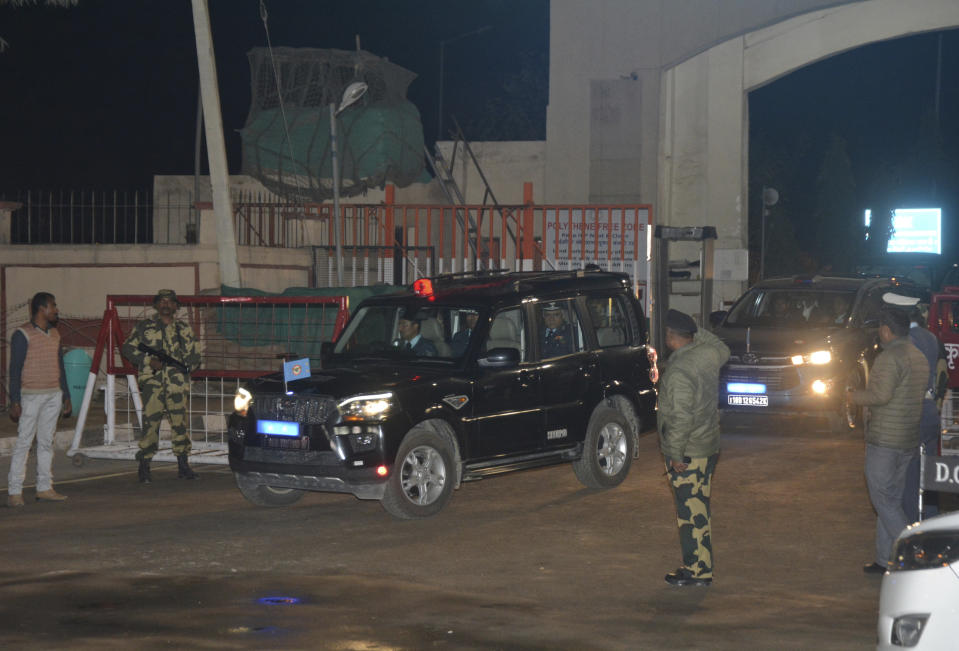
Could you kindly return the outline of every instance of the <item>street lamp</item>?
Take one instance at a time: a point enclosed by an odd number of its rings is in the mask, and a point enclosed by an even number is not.
[[[768,208],[776,204],[779,199],[779,193],[775,188],[763,186],[761,200],[762,205],[761,220],[761,243],[760,266],[760,280],[765,278],[764,269],[766,242],[766,218],[769,212]]]
[[[344,91],[339,106],[332,102],[329,104],[330,116],[330,127],[331,161],[333,171],[334,231],[336,258],[337,286],[343,287],[343,275],[342,268],[343,264],[341,242],[342,237],[341,230],[339,201],[340,183],[340,170],[337,152],[336,123],[339,114],[362,97],[368,89],[368,85],[364,82],[352,82]]]
[[[491,26],[483,26],[483,27],[446,39],[440,41],[439,76],[438,100],[437,133],[437,141],[442,140],[443,109],[444,91],[444,72],[445,46],[449,43],[456,41],[469,36],[476,35],[491,29]]]

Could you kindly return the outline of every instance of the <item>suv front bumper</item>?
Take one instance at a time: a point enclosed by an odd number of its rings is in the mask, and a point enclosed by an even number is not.
[[[281,488],[352,494],[361,499],[381,499],[385,493],[387,478],[378,476],[375,468],[345,468],[337,453],[330,451],[291,451],[248,447],[238,442],[230,440],[229,464],[231,469],[260,484]]]

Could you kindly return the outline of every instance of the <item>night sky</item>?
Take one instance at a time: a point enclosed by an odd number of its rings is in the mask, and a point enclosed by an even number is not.
[[[11,46],[0,57],[0,190],[9,197],[18,190],[148,188],[153,174],[192,174],[197,86],[197,72],[192,17],[189,0],[83,1],[74,9],[0,7],[0,34]],[[501,96],[525,56],[545,56],[548,46],[548,0],[357,0],[337,3],[312,0],[267,0],[268,23],[273,46],[353,49],[359,33],[363,48],[418,73],[408,95],[421,112],[427,144],[435,140],[440,41],[489,25],[492,29],[447,45],[445,107],[464,124],[481,120],[486,101]],[[882,168],[907,158],[914,149],[923,113],[930,111],[935,93],[937,35],[927,34],[867,46],[814,64],[753,92],[750,97],[751,149],[760,145],[790,159],[787,178],[780,181],[783,204],[801,219],[830,134],[839,134],[846,142],[856,178],[857,201],[868,203],[868,189]],[[267,43],[258,0],[209,0],[231,172],[240,170],[239,130],[245,122],[251,98],[247,51]],[[946,32],[943,42],[940,124],[945,154],[959,168],[959,30]],[[958,188],[939,185],[933,198],[921,183],[903,190],[916,201],[939,200],[954,219]],[[758,179],[762,170],[751,167],[750,179]],[[539,115],[545,124],[545,102]]]
[[[192,174],[198,79],[190,0],[82,0],[73,9],[0,7],[0,34],[11,46],[0,57],[0,193],[24,189],[147,188],[153,174]],[[417,73],[407,95],[420,111],[428,144],[436,139],[440,41],[489,25],[490,30],[446,45],[445,113],[456,115],[461,123],[480,118],[474,113],[499,92],[524,52],[545,54],[548,40],[548,4],[546,0],[353,0],[346,2],[307,0],[265,0],[272,46],[353,49],[359,33],[362,48]],[[240,170],[240,140],[237,131],[244,125],[250,106],[250,78],[247,51],[268,45],[258,0],[209,0],[228,156],[232,174]]]

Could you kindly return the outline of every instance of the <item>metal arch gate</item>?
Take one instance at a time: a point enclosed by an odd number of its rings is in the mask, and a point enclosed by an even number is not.
[[[185,308],[186,320],[194,331],[202,360],[200,369],[191,375],[188,421],[192,442],[191,460],[196,463],[227,465],[226,418],[232,411],[233,394],[242,381],[279,370],[280,358],[317,357],[321,342],[335,339],[344,328],[348,315],[347,297],[286,296],[273,297],[180,296],[181,309]],[[109,295],[102,320],[72,443],[66,454],[81,466],[85,458],[134,459],[137,451],[143,408],[136,380],[136,370],[118,354],[126,333],[139,320],[148,316],[154,297],[145,295]],[[102,444],[83,447],[84,428],[101,368],[106,376],[103,384],[106,421]],[[175,462],[168,434],[168,423],[164,419],[160,432],[160,446],[153,460]],[[126,376],[126,386],[117,386],[117,375]]]

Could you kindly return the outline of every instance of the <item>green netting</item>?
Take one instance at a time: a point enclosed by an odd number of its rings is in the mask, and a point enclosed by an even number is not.
[[[330,104],[338,105],[344,89],[353,81],[367,82],[368,90],[360,99],[337,116],[337,145],[341,174],[341,196],[354,196],[389,182],[401,187],[430,178],[425,170],[423,130],[418,110],[405,96],[408,85],[415,77],[412,72],[362,50],[354,51],[284,48],[273,49],[256,48],[249,53],[253,99],[245,127],[241,131],[243,147],[243,172],[256,178],[272,191],[280,195],[304,201],[322,201],[332,196],[332,170],[330,140]]]
[[[292,344],[297,354],[318,359],[322,342],[332,340],[337,312],[337,305],[321,306],[303,303],[291,305],[267,304],[248,304],[226,305],[217,308],[217,331],[225,339],[246,347],[279,346],[289,348]],[[292,297],[347,296],[351,310],[368,297],[399,292],[404,288],[388,285],[330,288],[289,288],[280,293],[274,293],[248,288],[235,288],[223,285],[221,289],[221,296],[274,297]]]

